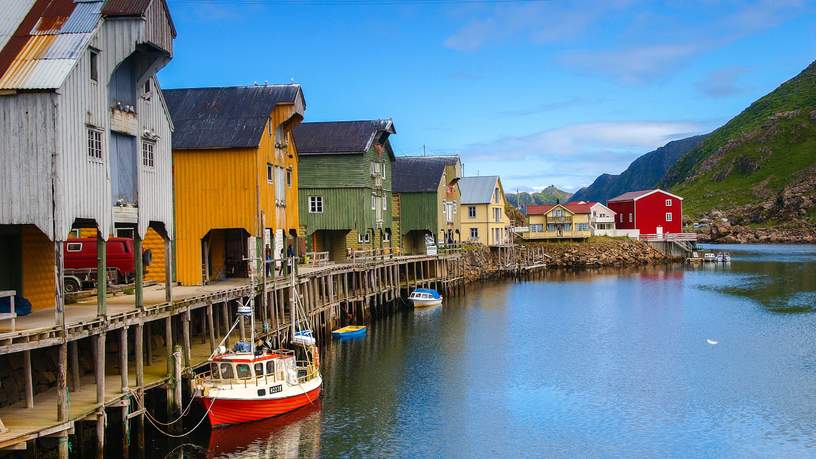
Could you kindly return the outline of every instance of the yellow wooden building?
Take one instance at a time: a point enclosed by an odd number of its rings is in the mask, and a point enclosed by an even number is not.
[[[511,240],[510,230],[511,222],[505,211],[505,197],[500,178],[496,176],[480,176],[478,177],[464,177],[459,180],[459,187],[461,195],[458,215],[459,227],[461,241],[468,241],[491,246],[497,246],[509,244]]]
[[[305,101],[299,84],[240,87],[178,89],[164,91],[176,130],[173,139],[175,220],[176,224],[176,279],[180,284],[197,285],[225,278],[248,276],[251,267],[246,258],[252,255],[263,261],[285,257],[290,246],[297,252],[298,208],[298,154],[292,135],[292,129],[302,121],[305,108]]]
[[[522,234],[523,238],[527,240],[560,239],[584,239],[591,236],[590,216],[592,204],[580,202],[582,203],[575,203],[548,205],[530,205],[527,209],[527,222],[528,231]]]

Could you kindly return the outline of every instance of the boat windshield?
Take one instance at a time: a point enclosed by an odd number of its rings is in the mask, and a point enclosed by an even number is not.
[[[260,377],[264,375],[264,365],[261,361],[260,363],[255,363],[254,366],[255,375],[256,377]]]
[[[216,363],[211,363],[210,368],[211,366],[211,370],[212,376],[214,379],[220,379],[219,371],[218,366]]]
[[[232,365],[228,363],[224,363],[220,364],[220,366],[221,370],[220,375],[221,373],[221,379],[233,379],[234,376],[233,371]]]
[[[266,362],[266,373],[271,375],[275,373],[275,367],[274,360],[270,360]]]
[[[239,379],[248,379],[252,377],[250,367],[248,364],[237,364],[236,367],[237,375]]]

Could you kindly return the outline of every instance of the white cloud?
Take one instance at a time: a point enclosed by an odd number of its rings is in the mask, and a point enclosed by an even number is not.
[[[693,43],[672,43],[667,44],[656,44],[640,46],[623,49],[611,49],[596,51],[573,51],[562,54],[558,61],[564,64],[589,73],[600,73],[611,76],[625,83],[635,84],[647,82],[653,79],[676,71],[676,66],[681,62],[690,58],[701,51],[701,45]]]

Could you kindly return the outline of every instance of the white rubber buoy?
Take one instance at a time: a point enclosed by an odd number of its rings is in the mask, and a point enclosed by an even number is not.
[[[711,345],[716,345],[720,342],[719,341],[711,339],[706,339],[706,342]]]

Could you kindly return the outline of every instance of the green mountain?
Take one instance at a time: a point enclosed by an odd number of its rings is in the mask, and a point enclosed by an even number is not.
[[[555,185],[551,185],[538,192],[529,193],[523,192],[516,194],[507,194],[506,197],[508,202],[515,207],[520,208],[526,208],[527,205],[554,204],[557,202],[565,203],[570,199],[571,194],[565,191],[558,189]]]
[[[620,175],[603,174],[596,179],[590,186],[579,189],[570,199],[572,201],[595,201],[604,202],[625,192],[653,188],[662,181],[666,173],[680,158],[699,145],[706,136],[695,136],[670,142],[664,146],[638,157]]]
[[[756,101],[726,124],[709,135],[695,148],[675,163],[667,173],[662,184],[685,198],[684,211],[691,220],[707,217],[727,218],[731,224],[761,227],[812,227],[816,222],[816,96],[816,61],[798,75],[781,85],[777,89]]]

